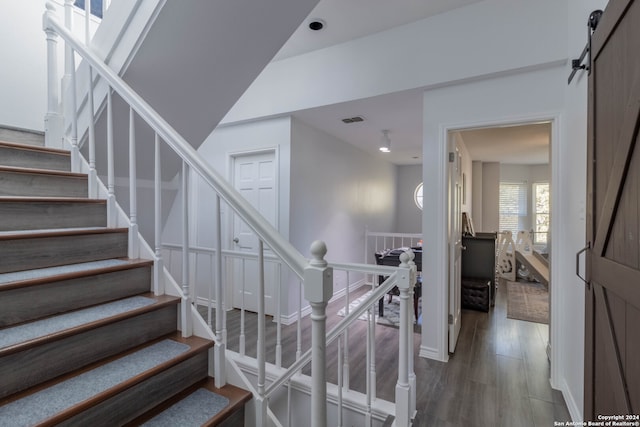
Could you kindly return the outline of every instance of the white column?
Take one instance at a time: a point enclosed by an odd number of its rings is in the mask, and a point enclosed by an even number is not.
[[[310,316],[312,323],[312,385],[310,427],[327,427],[326,376],[326,306],[333,293],[333,270],[324,259],[327,251],[325,243],[320,241],[314,241],[311,246],[312,258],[304,273],[305,298],[309,301],[312,311]]]
[[[400,255],[400,259],[401,263],[399,267],[397,285],[400,292],[400,319],[398,369],[398,377],[395,396],[396,400],[396,421],[395,425],[398,427],[408,427],[410,424],[410,408],[411,392],[409,382],[409,371],[408,360],[410,351],[409,347],[409,335],[410,331],[409,318],[409,311],[413,306],[409,293],[411,287],[411,283],[415,281],[415,275],[408,263],[410,260],[410,255],[406,252]]]
[[[63,118],[60,112],[60,91],[59,87],[60,81],[58,72],[57,55],[57,34],[51,29],[47,28],[47,21],[55,15],[55,8],[52,2],[47,2],[45,14],[43,18],[43,26],[46,34],[47,48],[47,112],[45,115],[45,144],[47,147],[62,148],[63,144]]]

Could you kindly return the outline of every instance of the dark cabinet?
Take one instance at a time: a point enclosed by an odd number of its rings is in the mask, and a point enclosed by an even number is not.
[[[489,304],[494,305],[496,288],[495,275],[496,239],[496,233],[476,233],[476,236],[463,236],[462,241],[463,248],[462,255],[461,275],[463,307],[479,309],[488,312]],[[483,284],[485,288],[479,288],[479,283]],[[465,301],[471,306],[465,307]]]

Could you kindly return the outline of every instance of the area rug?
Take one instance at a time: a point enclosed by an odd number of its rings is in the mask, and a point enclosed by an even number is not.
[[[399,296],[393,296],[390,303],[388,299],[388,294],[384,298],[384,317],[378,317],[378,302],[375,303],[375,318],[377,324],[399,328],[400,310],[400,301]],[[371,291],[367,292],[349,304],[349,313],[361,305],[370,295]],[[418,317],[419,319],[418,324],[420,324],[421,316],[421,305],[419,302],[418,307]],[[344,317],[345,313],[345,308],[343,308],[338,311],[337,315]],[[366,312],[357,319],[361,320],[368,320],[367,312]],[[413,305],[411,305],[409,309],[413,310]]]
[[[544,285],[536,282],[517,282],[507,281],[507,291],[508,295],[507,314],[508,318],[546,324],[549,324],[549,294]]]

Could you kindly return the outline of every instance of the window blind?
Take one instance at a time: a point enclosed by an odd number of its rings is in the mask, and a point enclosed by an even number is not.
[[[527,229],[526,219],[527,215],[527,186],[525,182],[501,182],[499,193],[499,223],[500,231],[511,231],[515,239],[519,230]]]

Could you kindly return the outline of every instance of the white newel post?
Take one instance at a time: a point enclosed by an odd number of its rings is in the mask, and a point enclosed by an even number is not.
[[[48,28],[48,20],[55,16],[55,8],[52,2],[46,2],[46,11],[43,17],[43,29],[46,33],[47,47],[47,112],[45,115],[45,146],[55,148],[63,148],[63,117],[60,111],[60,82],[57,65],[57,35],[52,29]]]
[[[319,241],[314,241],[311,246],[312,257],[304,273],[304,282],[305,298],[309,301],[312,311],[310,316],[312,323],[312,385],[311,408],[311,427],[327,427],[327,407],[326,396],[327,392],[326,379],[326,306],[333,293],[333,270],[324,259],[327,252],[326,243]]]
[[[408,263],[411,259],[410,254],[406,252],[400,255],[400,262],[397,284],[400,292],[400,318],[398,370],[398,378],[396,388],[396,421],[395,425],[398,427],[406,427],[410,426],[411,392],[409,381],[409,354],[412,353],[409,348],[409,343],[412,326],[409,322],[409,313],[413,306],[410,295],[412,285],[415,281],[415,272]]]
[[[416,392],[417,382],[414,367],[414,356],[413,352],[414,346],[414,339],[413,328],[414,320],[417,324],[417,318],[414,319],[414,300],[415,285],[417,282],[417,267],[414,261],[415,257],[415,253],[410,249],[406,252],[410,255],[410,259],[408,263],[412,271],[409,296],[412,309],[408,313],[409,334],[408,347],[408,371],[410,391],[410,416],[412,420],[415,416],[416,412]]]

